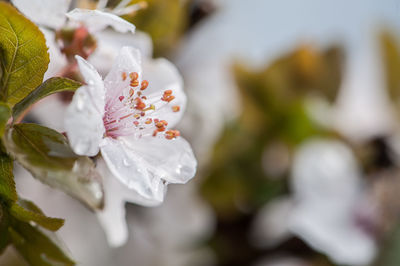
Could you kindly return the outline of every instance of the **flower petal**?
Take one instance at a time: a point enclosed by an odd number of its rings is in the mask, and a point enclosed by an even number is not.
[[[84,23],[87,28],[88,28],[90,32],[97,32],[102,30],[109,26],[122,33],[125,33],[129,31],[134,34],[135,30],[135,26],[123,19],[113,14],[96,10],[92,10],[82,9],[76,8],[66,14],[68,18],[73,21],[80,22]]]
[[[107,91],[106,95],[108,103],[117,100],[118,96],[122,95],[124,89],[129,89],[129,77],[124,81],[121,76],[123,72],[128,73],[133,72],[137,72],[140,78],[142,72],[141,63],[141,56],[140,51],[132,47],[125,47],[127,46],[121,48],[118,55],[115,59],[111,69],[107,75],[104,81],[105,86]]]
[[[104,87],[102,78],[101,77],[97,71],[91,64],[81,57],[79,56],[75,56],[76,60],[77,60],[80,72],[84,79],[87,84],[93,86],[100,88],[100,87]]]
[[[73,99],[66,112],[65,121],[65,127],[69,140],[71,146],[75,153],[80,155],[95,156],[99,151],[99,146],[105,132],[103,121],[104,105],[102,110],[98,103],[104,102],[104,88],[91,85],[86,85],[79,88],[75,93]]]
[[[99,145],[104,134],[105,130],[103,122],[103,118],[105,105],[105,91],[103,82],[100,76],[91,64],[79,56],[76,57],[80,71],[87,85],[80,87],[76,92],[71,103],[66,110],[64,125],[72,148],[74,152],[80,155],[95,156],[99,151]]]
[[[135,190],[131,190],[112,175],[103,159],[98,159],[96,168],[103,174],[103,182],[105,190],[105,205],[103,210],[97,213],[98,218],[106,234],[109,245],[113,247],[119,247],[126,243],[128,236],[128,232],[126,218],[125,202],[131,202],[146,206],[155,206],[162,202],[149,200],[140,196]]]
[[[94,53],[90,56],[89,60],[96,68],[101,74],[107,74],[110,70],[110,63],[117,57],[118,53],[123,46],[131,46],[139,50],[144,58],[151,58],[153,48],[152,41],[149,35],[143,32],[137,31],[133,36],[128,34],[124,34],[110,30],[105,30],[100,32],[96,33],[96,38],[98,43],[97,48]]]
[[[137,139],[130,137],[121,137],[119,138],[130,151],[140,157],[141,161],[149,175],[157,177],[171,183],[185,183],[191,179],[195,174],[197,166],[197,161],[189,144],[182,136],[172,140],[169,140],[163,137],[154,137],[150,136]]]
[[[64,25],[66,18],[65,14],[68,10],[71,0],[12,0],[12,3],[26,16],[34,22],[40,25],[47,26],[54,29],[58,29]]]
[[[174,65],[166,59],[161,58],[154,60],[144,60],[143,65],[143,79],[148,80],[149,82],[149,86],[146,90],[146,94],[149,99],[154,98],[156,101],[152,103],[156,106],[156,111],[151,114],[155,118],[168,121],[170,127],[174,127],[180,120],[186,106],[186,96],[183,90],[183,79]],[[176,98],[168,103],[160,100],[165,90],[172,90],[172,95]],[[177,112],[173,111],[173,106],[179,106],[180,110]]]
[[[123,141],[110,138],[105,138],[100,147],[102,155],[111,173],[120,181],[131,190],[135,190],[140,196],[152,202],[163,202],[166,187],[165,183],[159,178],[161,177],[155,175],[147,169],[149,167],[142,157],[125,144]]]

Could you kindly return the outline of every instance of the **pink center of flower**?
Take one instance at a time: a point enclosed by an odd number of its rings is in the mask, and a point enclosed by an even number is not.
[[[135,72],[128,73],[122,72],[121,77],[125,88],[122,88],[122,93],[116,97],[107,98],[103,120],[106,131],[106,135],[110,137],[133,135],[138,138],[148,135],[155,136],[163,136],[167,139],[173,139],[180,136],[180,132],[176,130],[167,130],[168,122],[155,117],[157,114],[156,109],[159,111],[165,108],[170,108],[174,112],[180,112],[180,106],[170,104],[175,98],[171,90],[166,90],[160,95],[150,95],[146,96],[145,92],[149,85],[148,80],[139,81],[139,73]],[[130,81],[127,86],[125,81]]]

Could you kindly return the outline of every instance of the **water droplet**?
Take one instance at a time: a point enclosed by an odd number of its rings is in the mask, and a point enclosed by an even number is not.
[[[78,111],[82,111],[84,107],[85,102],[84,101],[83,97],[79,97],[77,98],[76,107]]]
[[[123,161],[124,166],[130,166],[131,164],[130,160],[129,160],[126,158],[124,158]]]

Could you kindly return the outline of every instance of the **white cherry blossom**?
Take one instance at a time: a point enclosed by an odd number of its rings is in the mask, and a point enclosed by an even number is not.
[[[71,146],[76,153],[82,155],[95,156],[100,151],[110,173],[105,176],[106,206],[105,212],[99,214],[99,218],[106,227],[111,245],[117,246],[123,244],[126,240],[126,225],[120,226],[121,220],[124,215],[123,203],[127,201],[149,206],[162,203],[168,183],[185,183],[194,176],[197,164],[190,146],[180,135],[179,131],[170,129],[180,120],[186,103],[186,97],[183,91],[183,82],[177,70],[171,63],[164,59],[148,60],[142,63],[139,51],[131,47],[123,47],[115,60],[111,69],[103,81],[94,67],[82,58],[77,57],[79,68],[86,84],[77,90],[70,105],[67,109],[65,123],[66,130]],[[117,223],[108,223],[111,212]],[[99,164],[103,163],[100,158]]]
[[[368,265],[372,260],[376,252],[376,246],[373,236],[360,225],[360,221],[357,221],[358,209],[363,209],[360,205],[364,199],[362,182],[360,170],[352,152],[347,146],[335,140],[312,139],[301,145],[295,156],[293,166],[292,186],[296,203],[287,221],[290,231],[304,240],[314,248],[326,254],[336,263],[350,265]]]
[[[149,37],[143,33],[131,35],[129,39],[126,38],[126,33],[134,33],[136,29],[134,25],[119,17],[120,15],[132,12],[141,8],[142,4],[131,5],[127,6],[129,3],[122,3],[112,10],[105,9],[106,1],[100,1],[96,10],[77,8],[69,11],[71,4],[71,0],[12,0],[12,3],[26,16],[38,25],[45,36],[47,44],[49,48],[50,62],[48,69],[45,75],[45,79],[58,75],[63,68],[68,64],[66,56],[60,52],[60,48],[55,39],[55,31],[59,30],[66,27],[76,27],[83,26],[88,32],[94,36],[98,43],[95,55],[89,57],[89,61],[99,62],[103,62],[108,58],[109,50],[115,47],[115,42],[119,41],[118,50],[125,45],[134,46],[139,48],[146,47],[151,47],[151,41]],[[110,43],[110,38],[102,38],[104,37],[113,36],[113,40]],[[104,68],[104,64],[96,65]],[[110,26],[112,30],[108,29]]]

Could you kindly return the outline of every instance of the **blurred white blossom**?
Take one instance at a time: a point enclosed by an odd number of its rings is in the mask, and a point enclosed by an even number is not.
[[[289,226],[290,230],[308,243],[314,248],[326,254],[336,262],[341,264],[360,265],[366,265],[373,259],[376,252],[376,247],[372,235],[365,231],[357,219],[357,213],[362,204],[363,195],[362,182],[360,176],[361,174],[356,161],[350,149],[339,141],[327,140],[309,140],[301,146],[295,155],[293,167],[292,186],[294,194],[295,206],[289,219]]]

